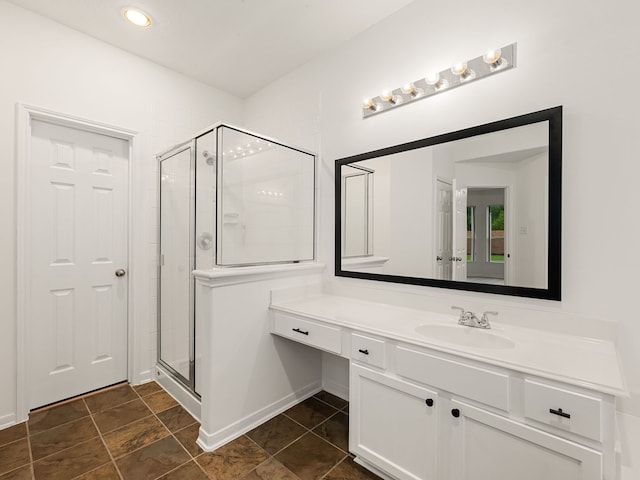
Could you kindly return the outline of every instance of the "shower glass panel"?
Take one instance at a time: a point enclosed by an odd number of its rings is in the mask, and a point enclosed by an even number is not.
[[[223,319],[203,319],[196,310],[197,292],[192,274],[193,269],[204,270],[251,265],[312,261],[315,257],[315,155],[302,151],[228,125],[218,124],[193,139],[158,156],[160,164],[160,275],[159,288],[158,363],[197,397],[201,384],[202,325],[204,321],[223,321]]]
[[[315,168],[313,155],[259,137],[233,128],[221,127],[219,131],[219,150],[222,154],[222,162],[219,171],[220,203],[218,207],[218,237],[217,264],[221,266],[234,266],[303,261],[314,259],[314,194]]]
[[[193,225],[193,185],[194,181],[193,148],[190,144],[161,159],[160,164],[160,302],[158,342],[158,352],[160,363],[191,389],[194,384],[193,366],[194,336],[193,320],[194,314],[194,281],[190,275],[193,268],[193,244],[192,239]]]

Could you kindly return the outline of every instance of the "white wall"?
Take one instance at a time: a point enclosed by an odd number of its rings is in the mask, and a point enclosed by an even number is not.
[[[133,180],[136,248],[144,255],[138,255],[129,266],[129,271],[145,272],[138,290],[138,309],[133,319],[140,334],[139,356],[135,382],[149,374],[155,358],[156,302],[157,208],[157,166],[154,154],[191,135],[196,131],[219,120],[241,123],[242,117],[242,104],[241,100],[98,41],[8,3],[0,0],[0,56],[2,63],[0,81],[0,158],[4,172],[0,179],[0,222],[4,227],[0,240],[0,268],[3,272],[0,287],[0,305],[3,311],[0,326],[0,386],[0,426],[13,421],[16,410],[16,301],[15,176],[15,115],[17,102],[39,107],[140,132],[140,156],[132,161],[139,162]]]
[[[612,320],[619,324],[618,346],[632,397],[618,402],[622,422],[636,422],[640,412],[640,320],[633,314],[640,260],[633,248],[640,233],[640,223],[634,220],[640,199],[640,189],[626,180],[640,178],[638,119],[640,96],[632,79],[640,75],[640,62],[629,61],[640,56],[640,45],[635,37],[637,5],[629,0],[580,3],[545,0],[538,2],[511,2],[507,0],[463,1],[453,3],[419,0],[330,53],[285,76],[248,99],[245,112],[247,126],[277,136],[286,136],[321,152],[321,262],[333,262],[333,162],[337,158],[559,105],[564,105],[563,167],[563,210],[562,303],[452,292],[450,296],[463,305],[488,299],[498,304],[527,306],[563,315],[573,314]],[[362,121],[360,108],[362,96],[376,96],[382,89],[396,87],[421,77],[427,70],[444,68],[458,58],[472,58],[491,47],[518,42],[518,68]],[[441,294],[433,289],[396,286],[340,278],[338,285],[367,284],[373,298],[383,289],[397,290],[425,296]],[[640,478],[640,459],[629,454],[622,466],[627,478]],[[318,125],[320,144],[313,145],[303,126]],[[607,228],[594,228],[595,224],[608,218]],[[618,75],[619,64],[625,66],[624,75]],[[601,260],[589,262],[597,254]]]

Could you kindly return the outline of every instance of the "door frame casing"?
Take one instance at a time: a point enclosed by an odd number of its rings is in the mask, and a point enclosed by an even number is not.
[[[134,179],[141,177],[139,170],[141,166],[137,160],[140,156],[139,147],[138,132],[17,102],[16,107],[16,247],[17,251],[16,266],[16,423],[28,420],[29,410],[29,314],[31,266],[28,253],[31,237],[31,156],[32,120],[38,120],[52,124],[122,139],[128,142],[127,235],[127,267],[129,278],[127,285],[127,380],[137,382],[139,375],[139,359],[136,353],[141,334],[134,319],[138,310],[137,293],[142,291],[143,268],[133,268],[133,253],[136,249],[139,232],[133,221],[133,213],[138,202],[134,200]]]

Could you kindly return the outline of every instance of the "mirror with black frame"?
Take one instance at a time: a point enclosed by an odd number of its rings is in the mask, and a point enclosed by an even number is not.
[[[337,276],[556,300],[561,298],[561,264],[562,106],[544,110],[336,160],[335,174],[336,206],[335,271]]]

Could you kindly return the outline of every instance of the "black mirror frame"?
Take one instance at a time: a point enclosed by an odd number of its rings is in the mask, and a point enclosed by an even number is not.
[[[547,109],[410,142],[335,160],[335,276],[387,282],[507,295],[561,301],[561,241],[562,187],[562,105]],[[548,149],[549,167],[548,176],[549,180],[548,201],[548,281],[546,289],[515,286],[495,285],[448,280],[348,271],[342,269],[341,248],[342,241],[341,202],[341,167],[351,163],[476,136],[544,121],[549,121],[549,138]]]

